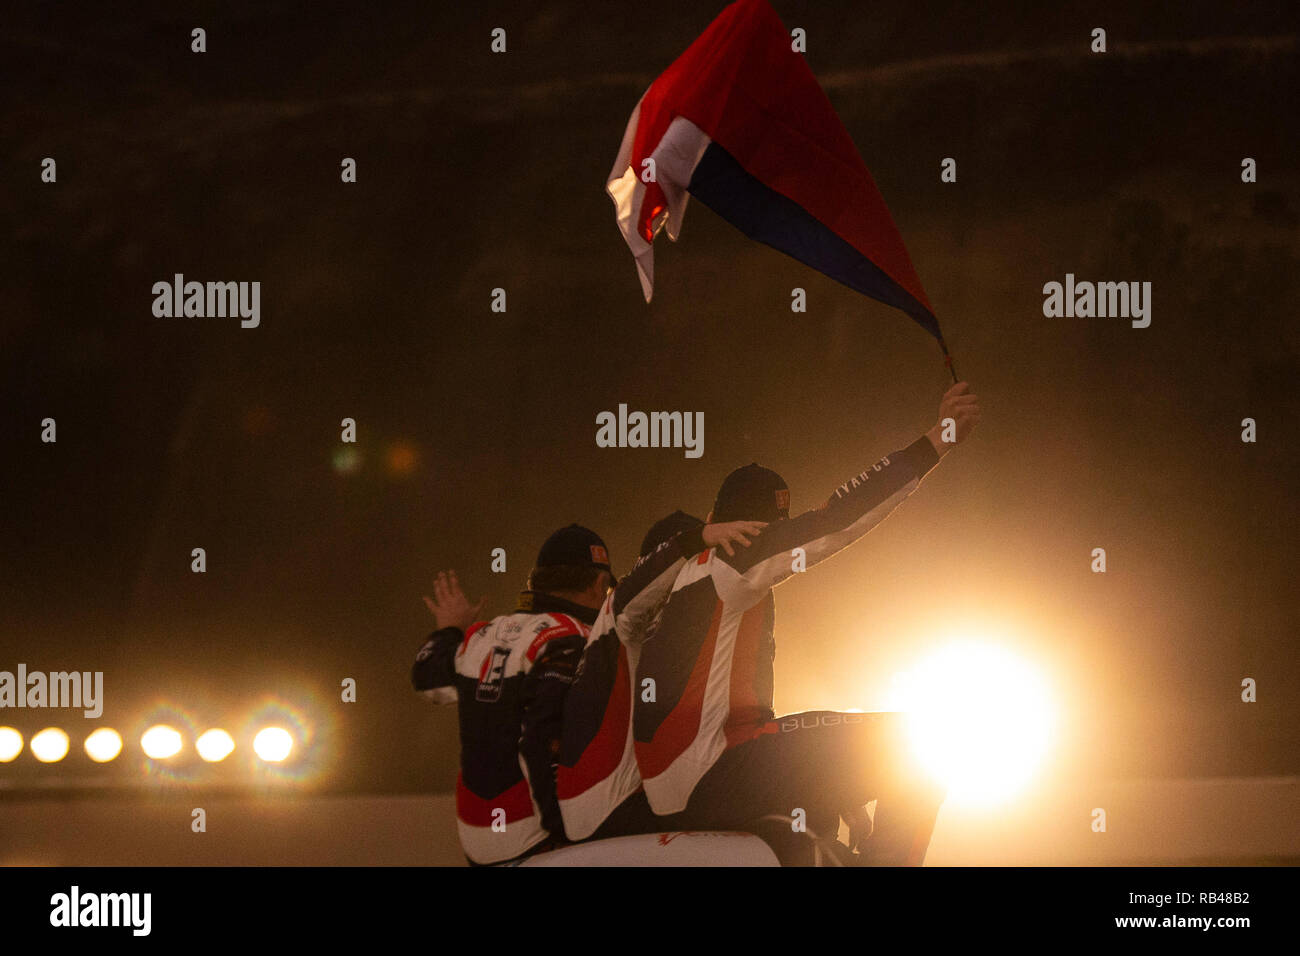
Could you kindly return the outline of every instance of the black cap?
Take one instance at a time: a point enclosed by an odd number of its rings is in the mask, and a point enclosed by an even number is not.
[[[789,492],[787,484],[778,473],[754,463],[735,470],[726,477],[719,491],[713,507],[713,520],[717,522],[747,520],[771,522],[789,516]]]
[[[661,545],[682,531],[690,531],[703,526],[704,522],[700,519],[679,510],[655,523],[647,533],[641,545],[640,555],[645,556],[654,551]]]
[[[535,563],[536,567],[569,566],[591,566],[612,573],[607,549],[602,539],[591,530],[576,524],[572,524],[553,533],[542,546]]]

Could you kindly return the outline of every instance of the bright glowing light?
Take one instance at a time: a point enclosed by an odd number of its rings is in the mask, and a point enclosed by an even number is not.
[[[114,730],[110,728],[98,728],[87,737],[84,742],[84,747],[87,754],[93,761],[100,763],[108,762],[114,759],[120,754],[123,744],[120,735]]]
[[[223,729],[215,728],[203,733],[196,742],[196,749],[203,760],[209,762],[218,762],[226,758],[235,749],[235,744],[230,734]]]
[[[279,727],[267,727],[257,733],[253,742],[253,749],[261,759],[270,763],[278,763],[284,761],[289,755],[293,746],[293,739],[287,730]]]
[[[1036,669],[1007,651],[992,645],[963,643],[945,647],[925,658],[897,680],[895,708],[908,712],[907,729],[913,753],[924,768],[949,787],[949,799],[971,804],[990,804],[1011,795],[1030,779],[1048,747],[1055,717],[1047,685]]]
[[[9,762],[15,759],[21,753],[23,746],[23,738],[20,732],[13,727],[0,727],[0,762]]]
[[[69,748],[69,737],[64,731],[58,728],[47,728],[40,731],[32,737],[29,746],[36,759],[44,763],[52,763],[60,761],[67,755]]]
[[[174,756],[181,751],[183,743],[181,733],[169,725],[155,725],[144,732],[141,738],[141,746],[147,756],[152,759],[166,759]]]

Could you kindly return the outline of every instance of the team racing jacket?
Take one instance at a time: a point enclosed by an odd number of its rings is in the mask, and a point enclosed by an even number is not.
[[[661,610],[678,575],[688,559],[704,550],[702,527],[677,534],[648,555],[644,556],[607,598],[589,634],[578,672],[564,703],[563,732],[557,776],[557,792],[566,834],[570,840],[587,839],[605,820],[613,810],[641,787],[631,732],[634,685],[641,640]]]
[[[461,752],[456,794],[459,839],[466,854],[474,863],[498,863],[518,856],[551,836],[563,836],[553,777],[560,739],[564,697],[572,681],[596,611],[547,594],[524,591],[515,612],[472,625],[464,634],[456,627],[435,631],[419,651],[411,673],[414,687],[439,704],[458,703]]]
[[[748,548],[740,549],[731,557],[716,549],[701,554],[680,570],[653,634],[643,643],[636,669],[637,680],[654,679],[653,701],[638,693],[632,702],[635,756],[649,803],[658,815],[683,811],[698,781],[726,750],[759,737],[773,716],[774,606],[771,589],[794,573],[827,558],[870,531],[914,491],[923,476],[938,462],[938,454],[926,436],[885,458],[837,488],[833,496],[818,509],[770,523]]]

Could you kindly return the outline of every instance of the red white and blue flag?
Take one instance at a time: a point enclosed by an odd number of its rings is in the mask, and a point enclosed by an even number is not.
[[[654,292],[653,239],[661,229],[676,241],[689,196],[693,195],[750,237],[771,246],[866,295],[903,310],[943,344],[939,326],[893,220],[865,164],[823,90],[767,0],[739,0],[727,7],[694,43],[650,86],[632,113],[607,184],[620,230],[634,255],[647,303]]]

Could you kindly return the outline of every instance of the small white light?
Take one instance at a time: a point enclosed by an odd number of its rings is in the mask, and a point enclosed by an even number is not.
[[[85,751],[92,760],[99,763],[109,762],[117,757],[122,749],[122,739],[116,731],[110,728],[98,728],[89,735],[84,742]]]
[[[267,727],[257,733],[253,742],[253,747],[258,756],[264,761],[271,763],[278,763],[284,761],[289,755],[293,746],[293,738],[285,729],[278,727]]]
[[[141,739],[141,746],[147,756],[152,759],[166,759],[176,755],[181,750],[183,743],[181,735],[175,728],[167,725],[155,725],[144,732]]]
[[[69,737],[64,731],[58,728],[47,728],[40,731],[30,739],[30,749],[38,761],[45,763],[52,763],[60,761],[67,755],[69,748]]]
[[[21,752],[23,748],[23,738],[20,732],[13,727],[0,727],[0,762],[9,762],[15,759]]]
[[[218,762],[225,759],[235,749],[235,744],[229,733],[222,729],[214,728],[203,733],[196,742],[196,748],[202,760],[209,762]]]

